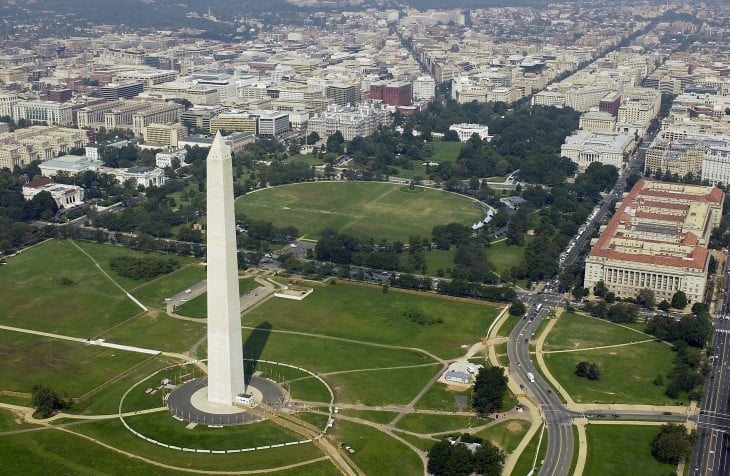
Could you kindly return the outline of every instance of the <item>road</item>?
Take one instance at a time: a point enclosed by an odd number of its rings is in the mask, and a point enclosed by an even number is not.
[[[558,396],[553,393],[537,371],[529,356],[529,343],[535,331],[543,319],[547,318],[549,308],[557,305],[563,301],[563,296],[547,293],[527,297],[525,301],[530,304],[531,310],[514,328],[508,341],[507,350],[510,363],[510,377],[517,381],[528,397],[540,407],[547,431],[547,451],[544,461],[540,468],[539,475],[568,475],[573,454],[573,440],[572,419],[575,415],[564,407]],[[530,382],[527,373],[533,374],[535,382]],[[535,310],[538,304],[542,304],[540,311]]]
[[[712,344],[714,351],[710,371],[705,384],[705,390],[697,422],[698,432],[698,438],[690,463],[690,475],[730,475],[730,302],[727,298],[730,288],[730,274],[726,264],[724,271],[725,281],[723,292],[723,296],[716,311]]]

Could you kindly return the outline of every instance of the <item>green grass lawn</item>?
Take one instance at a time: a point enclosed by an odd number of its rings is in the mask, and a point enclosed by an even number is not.
[[[313,402],[320,402],[329,403],[331,396],[326,387],[317,379],[307,373],[297,369],[285,366],[261,362],[256,364],[255,370],[261,372],[260,376],[264,378],[268,378],[282,384],[290,394],[292,398],[302,400]],[[253,372],[252,363],[247,361],[246,372]]]
[[[255,326],[265,321],[275,329],[305,332],[386,344],[421,348],[432,352],[444,358],[454,358],[464,353],[462,346],[479,341],[498,312],[497,308],[488,305],[451,300],[431,295],[404,293],[393,289],[384,294],[381,289],[341,283],[333,286],[316,286],[314,292],[303,301],[280,299],[268,300],[244,316],[245,325]],[[441,317],[444,323],[432,325],[421,325],[407,319],[403,313],[410,310],[420,311],[428,316]]]
[[[146,436],[165,443],[182,447],[208,449],[223,450],[262,446],[301,440],[301,436],[270,421],[266,420],[251,424],[228,426],[221,428],[211,428],[206,425],[198,425],[193,429],[186,428],[188,422],[176,420],[167,410],[163,411],[125,418],[130,427]]]
[[[130,292],[142,302],[149,306],[160,307],[164,307],[164,298],[180,293],[191,286],[201,281],[206,279],[206,268],[196,263],[187,266],[169,274],[137,287]]]
[[[427,434],[440,433],[459,430],[464,430],[486,424],[493,420],[489,418],[480,418],[476,416],[445,415],[423,414],[412,413],[404,416],[398,421],[397,428],[404,430],[422,434]]]
[[[380,411],[355,410],[349,409],[340,409],[340,414],[357,418],[359,418],[377,423],[386,424],[391,422],[398,414],[394,412]]]
[[[202,323],[176,319],[162,313],[153,316],[148,313],[136,317],[127,321],[120,326],[114,328],[107,332],[102,333],[101,337],[114,342],[122,344],[154,349],[166,352],[175,352],[182,353],[187,350],[197,341],[206,334],[206,325]]]
[[[620,344],[652,339],[652,337],[612,323],[608,321],[569,312],[564,312],[559,318],[552,330],[546,338],[543,350],[548,351],[570,349],[576,349]]]
[[[405,369],[388,369],[338,374],[324,377],[327,382],[333,387],[337,396],[337,401],[352,403],[358,403],[370,406],[374,406],[390,404],[408,404],[416,395],[441,368],[438,364],[428,366]]]
[[[321,457],[322,453],[312,444],[304,444],[266,450],[228,454],[223,457],[218,454],[202,454],[185,452],[164,448],[147,442],[127,431],[117,419],[113,419],[73,427],[74,431],[96,438],[112,447],[124,450],[158,462],[177,467],[197,469],[199,470],[236,471],[272,468]],[[119,455],[108,469],[110,474],[124,474],[123,465],[131,460],[127,456]],[[86,460],[74,460],[75,456],[69,449],[67,457],[78,465],[89,464]],[[252,441],[256,441],[255,431],[260,423],[248,425]],[[184,432],[179,438],[182,442],[186,439],[193,440],[197,438],[192,433],[189,437]],[[249,438],[242,434],[232,437],[245,444]],[[225,445],[225,439],[211,431],[212,440],[222,440]],[[168,414],[168,418],[184,427],[184,423],[173,419]],[[228,434],[225,429],[217,428],[221,435]],[[146,424],[140,421],[134,422],[135,427]],[[262,432],[268,432],[267,428],[261,427]],[[64,445],[60,444],[58,449],[65,449]],[[203,439],[201,444],[208,444]]]
[[[149,355],[66,341],[7,331],[0,330],[0,344],[5,364],[0,376],[0,389],[21,392],[30,392],[34,384],[42,384],[62,395],[66,391],[71,397],[78,397],[131,367],[149,358]]]
[[[446,270],[454,267],[454,263],[455,249],[448,250],[432,250],[425,252],[427,269],[427,274],[430,276],[436,276],[437,270],[442,269],[446,274]]]
[[[653,439],[659,432],[660,426],[592,425],[588,425],[586,429],[588,445],[588,452],[584,474],[599,476],[620,476],[632,474],[648,476],[674,474],[676,470],[676,466],[660,463],[651,455],[651,444]]]
[[[483,216],[471,199],[437,190],[418,187],[416,193],[405,190],[403,186],[383,183],[319,182],[288,185],[263,190],[240,197],[236,203],[236,211],[255,219],[265,219],[277,226],[292,225],[297,227],[301,235],[315,240],[323,229],[330,228],[365,239],[372,238],[378,241],[382,238],[406,242],[410,236],[430,237],[433,226],[456,221],[468,226]]]
[[[455,163],[463,146],[462,142],[452,142],[436,140],[431,143],[433,147],[433,154],[429,157],[423,157],[419,162],[412,162],[414,169],[408,169],[398,168],[398,177],[407,178],[421,177],[426,180],[435,167],[428,168],[424,165],[426,162],[447,163]]]
[[[409,350],[380,348],[365,344],[361,344],[331,339],[272,332],[263,330],[253,331],[244,328],[244,355],[250,358],[260,357],[260,359],[297,365],[313,372],[322,373],[346,370],[371,369],[434,363],[433,359],[419,352]],[[255,370],[268,367],[266,363],[258,363]]]
[[[438,140],[432,142],[433,149],[433,153],[429,160],[441,163],[450,162],[455,162],[463,146],[464,145],[460,142],[442,141]]]
[[[533,474],[537,474],[547,450],[548,436],[547,431],[544,432],[540,442],[540,436],[541,430],[538,430],[531,439],[529,443],[521,454],[515,466],[512,474],[517,475],[525,475],[529,473],[533,467],[536,453],[537,453],[537,462],[535,467],[536,469]],[[538,451],[538,441],[541,444]],[[591,474],[586,472],[586,475]]]
[[[545,361],[550,371],[576,402],[583,403],[593,402],[639,404],[676,404],[677,400],[671,399],[664,394],[665,387],[652,384],[658,373],[668,375],[673,367],[674,354],[671,347],[663,343],[653,341],[635,345],[595,350],[549,354],[545,354]],[[575,375],[576,366],[581,360],[597,364],[600,370],[600,380],[590,381]],[[689,403],[684,395],[684,404]]]
[[[204,293],[177,307],[177,313],[186,317],[199,318],[207,318],[207,293]],[[239,294],[242,296],[261,286],[252,278],[241,278],[239,281]]]
[[[333,430],[333,434],[339,441],[352,447],[357,453],[349,455],[353,462],[367,475],[389,476],[418,475],[423,474],[424,470],[422,463],[416,454],[402,443],[373,428],[342,420],[337,422]]]
[[[35,427],[35,425],[23,422],[19,416],[8,410],[0,409],[0,433],[3,432]]]
[[[295,154],[297,155],[292,155],[287,158],[284,162],[286,163],[301,162],[305,163],[309,165],[323,165],[324,161],[314,154]]]
[[[414,435],[409,434],[401,432],[397,432],[400,437],[425,452],[427,452],[439,441],[435,439],[425,438],[420,438]]]
[[[461,409],[468,412],[471,407],[471,387],[466,390],[458,392],[454,392],[447,390],[446,385],[436,382],[423,395],[416,403],[415,407],[419,409],[428,410],[433,410],[454,411],[459,409],[454,404],[454,396],[457,395],[465,396],[467,399],[467,406]]]
[[[492,243],[486,248],[487,260],[492,270],[501,275],[513,267],[518,267],[524,257],[525,247],[521,246],[508,245],[505,240]]]
[[[524,316],[513,316],[509,315],[500,327],[497,333],[497,337],[508,337],[514,328]]]
[[[475,434],[485,440],[491,442],[507,454],[512,453],[523,439],[530,426],[530,422],[526,420],[520,420],[515,419],[502,421]]]
[[[106,272],[114,278],[114,280],[127,290],[131,290],[137,287],[145,284],[148,280],[135,280],[120,275],[113,271],[110,265],[112,259],[122,256],[132,256],[140,258],[151,257],[166,259],[173,259],[181,266],[196,264],[200,262],[198,258],[178,256],[178,255],[133,250],[127,247],[83,241],[76,241],[79,247],[91,255]]]
[[[0,269],[0,324],[80,337],[92,337],[142,311],[97,269],[89,258],[67,241],[50,240],[16,256]]]

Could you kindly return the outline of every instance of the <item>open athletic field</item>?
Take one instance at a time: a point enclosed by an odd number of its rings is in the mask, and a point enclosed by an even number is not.
[[[389,241],[407,241],[410,236],[430,237],[434,225],[456,222],[469,225],[483,217],[473,200],[457,195],[437,190],[418,187],[412,190],[405,186],[383,183],[351,182],[319,182],[288,185],[265,189],[240,197],[236,203],[236,211],[254,219],[270,221],[276,226],[292,225],[298,227],[301,236],[315,240],[323,229],[330,228],[362,238],[372,238],[377,241],[385,237]]]

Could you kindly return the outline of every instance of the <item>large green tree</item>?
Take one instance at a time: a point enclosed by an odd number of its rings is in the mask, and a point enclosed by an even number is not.
[[[664,463],[676,465],[683,459],[687,457],[691,454],[696,435],[693,433],[688,433],[684,426],[671,423],[662,427],[660,432],[654,439],[652,445],[652,455],[658,460]]]
[[[482,367],[478,373],[475,382],[472,397],[472,404],[477,413],[482,414],[490,413],[502,410],[504,403],[504,396],[507,389],[507,384],[508,380],[504,373],[504,369],[500,367]]]
[[[688,300],[686,295],[683,291],[679,290],[672,297],[671,302],[671,306],[676,309],[682,309],[686,307],[688,303]]]

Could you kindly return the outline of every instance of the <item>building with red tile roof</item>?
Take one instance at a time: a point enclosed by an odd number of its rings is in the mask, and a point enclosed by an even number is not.
[[[598,281],[603,281],[610,291],[621,297],[635,297],[642,288],[654,291],[657,300],[670,299],[678,291],[684,291],[691,303],[703,301],[710,253],[707,247],[712,230],[720,224],[724,194],[719,188],[695,185],[639,180],[618,207],[614,215],[594,244],[586,260],[584,285],[591,290]]]

